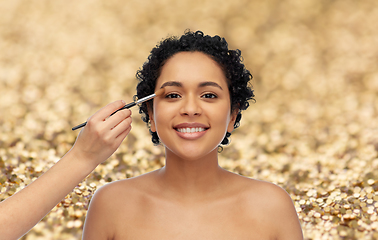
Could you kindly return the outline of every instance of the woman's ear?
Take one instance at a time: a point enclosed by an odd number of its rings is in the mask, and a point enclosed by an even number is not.
[[[150,128],[152,132],[156,132],[156,128],[154,120],[153,112],[153,108],[151,103],[147,103],[147,107],[149,118],[150,124]]]
[[[234,110],[233,110],[230,116],[230,120],[227,130],[230,134],[234,129],[234,125],[236,120],[239,113],[239,109],[237,108]]]

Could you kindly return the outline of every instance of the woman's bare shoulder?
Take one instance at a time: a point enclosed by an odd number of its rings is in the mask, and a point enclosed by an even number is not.
[[[112,239],[119,230],[125,228],[120,225],[124,224],[131,223],[133,218],[139,213],[141,208],[143,208],[143,201],[144,196],[143,192],[146,187],[148,182],[147,179],[150,178],[150,174],[146,174],[137,177],[113,182],[105,185],[99,188],[91,199],[84,228],[84,235],[83,239]]]
[[[107,184],[101,187],[96,191],[95,196],[99,198],[110,199],[114,202],[117,199],[124,201],[123,197],[126,197],[128,199],[133,199],[129,197],[144,193],[146,189],[150,187],[154,172],[150,172],[136,177],[115,181]]]
[[[241,187],[239,193],[241,203],[244,209],[244,213],[249,216],[257,217],[267,224],[271,230],[276,232],[277,239],[302,239],[302,233],[298,217],[292,200],[289,194],[284,189],[277,185],[269,182],[240,176],[237,179]]]
[[[284,189],[277,185],[273,183],[265,181],[247,178],[246,183],[245,193],[251,196],[257,197],[263,201],[271,200],[269,201],[273,204],[278,204],[278,205],[287,203],[288,199],[290,204],[292,203],[291,199],[289,195]],[[258,196],[255,195],[258,194]]]
[[[146,194],[145,193],[148,188],[151,176],[151,172],[137,177],[121,180],[115,181],[107,184],[97,189],[90,202],[89,208],[89,212],[88,216],[101,216],[101,220],[102,219],[108,218],[108,223],[113,222],[113,220],[118,218],[119,214],[123,212],[127,212],[129,216],[135,214],[133,213],[137,211],[144,199]]]
[[[232,187],[244,195],[248,195],[248,197],[261,198],[263,201],[265,198],[269,198],[273,195],[277,197],[284,197],[284,198],[288,196],[287,192],[282,188],[277,185],[270,182],[260,180],[248,177],[242,176],[228,171],[228,181]]]
[[[292,200],[288,193],[284,189],[277,185],[269,182],[241,176],[238,176],[236,182],[239,187],[237,188],[241,197],[245,203],[247,207],[251,207],[255,210],[257,205],[265,214],[269,212],[275,213],[274,212],[279,209],[287,209],[288,206],[290,209],[294,209]]]

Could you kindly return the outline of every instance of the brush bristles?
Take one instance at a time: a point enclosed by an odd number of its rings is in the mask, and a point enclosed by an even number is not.
[[[156,96],[160,96],[164,94],[165,91],[164,88],[162,88],[157,91],[155,93]]]

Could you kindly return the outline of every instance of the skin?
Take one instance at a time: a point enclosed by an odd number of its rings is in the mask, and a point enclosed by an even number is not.
[[[155,90],[165,87],[165,95],[154,99],[153,108],[149,112],[151,120],[151,130],[156,131],[165,147],[166,155],[166,165],[158,170],[133,178],[110,183],[99,189],[92,198],[84,227],[83,239],[103,240],[134,239],[275,239],[290,240],[303,239],[301,228],[292,200],[284,190],[273,184],[240,176],[222,169],[218,164],[218,155],[217,148],[227,131],[232,131],[237,112],[230,109],[230,99],[226,80],[222,69],[208,56],[199,52],[180,52],[171,57],[164,65]],[[176,129],[193,125],[204,127],[203,133],[184,134]]]
[[[106,119],[110,114],[125,105],[125,101],[117,101],[108,105],[89,118],[86,125],[79,134],[77,139],[70,151],[51,168],[40,177],[25,188],[0,203],[0,240],[18,239],[25,234],[36,224],[76,186],[101,163],[111,156],[131,130],[131,111],[127,110],[119,111],[110,118]]]

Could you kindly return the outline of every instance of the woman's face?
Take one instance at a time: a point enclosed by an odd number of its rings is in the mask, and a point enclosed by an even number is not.
[[[165,94],[161,97],[154,99],[153,106],[153,111],[149,113],[151,120],[151,130],[157,133],[161,141],[165,146],[167,151],[185,159],[197,159],[217,150],[227,131],[231,133],[237,113],[231,114],[230,103],[230,96],[227,81],[223,71],[218,64],[206,54],[199,52],[179,52],[170,58],[162,68],[160,76],[157,80],[155,91],[163,87],[165,88]]]

